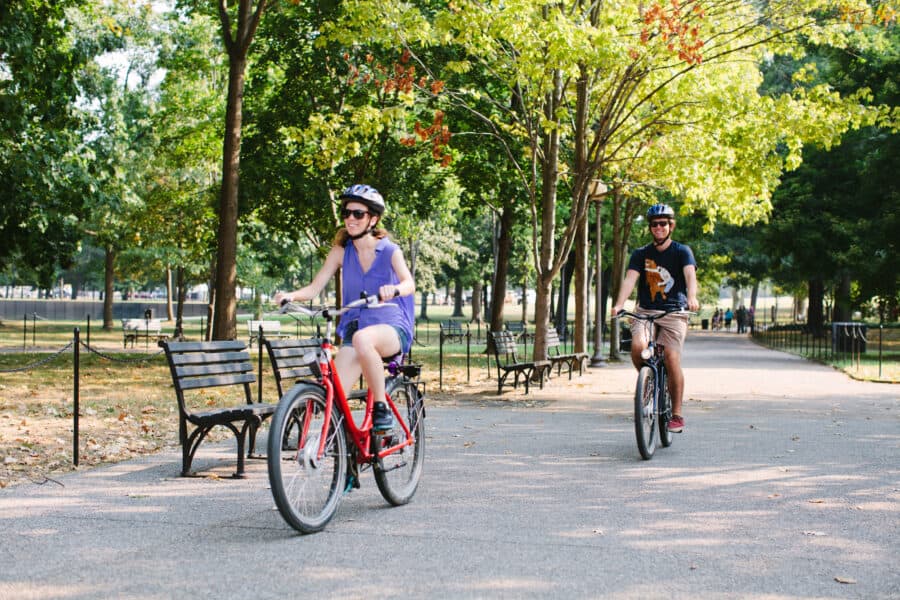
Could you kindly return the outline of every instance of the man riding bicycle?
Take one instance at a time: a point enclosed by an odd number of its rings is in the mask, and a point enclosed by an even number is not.
[[[672,240],[671,235],[675,228],[675,214],[673,208],[665,204],[656,204],[648,209],[646,217],[653,242],[634,251],[631,256],[626,274],[616,302],[612,309],[612,314],[618,314],[638,283],[637,314],[657,313],[674,309],[684,309],[695,311],[700,307],[697,297],[696,262],[690,247]],[[656,320],[657,339],[665,348],[665,361],[668,374],[669,391],[672,399],[672,416],[668,424],[669,431],[679,433],[683,431],[684,423],[682,412],[684,377],[681,367],[681,355],[688,327],[688,315],[675,313]],[[643,323],[635,321],[632,325],[631,359],[637,370],[644,363],[640,353],[648,346],[647,329]]]

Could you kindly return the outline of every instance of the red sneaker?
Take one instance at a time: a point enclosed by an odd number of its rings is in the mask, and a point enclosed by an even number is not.
[[[677,415],[673,415],[668,424],[668,431],[675,433],[682,433],[684,426],[684,420],[682,416]]]

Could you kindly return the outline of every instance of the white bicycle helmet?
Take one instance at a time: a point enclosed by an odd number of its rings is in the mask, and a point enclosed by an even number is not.
[[[367,206],[372,214],[380,216],[384,213],[386,207],[382,195],[373,187],[363,184],[354,184],[343,191],[339,197],[342,209],[348,201],[354,201],[359,202]]]

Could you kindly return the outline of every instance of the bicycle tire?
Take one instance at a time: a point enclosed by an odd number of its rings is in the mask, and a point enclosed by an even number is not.
[[[325,429],[325,392],[320,387],[308,384],[297,384],[282,397],[271,421],[268,442],[268,472],[271,489],[277,507],[284,520],[295,529],[306,534],[321,531],[335,514],[345,491],[348,456],[344,429],[339,411],[333,410],[327,427],[325,451],[321,458],[316,457],[322,433]],[[309,419],[305,437],[301,433],[308,414]]]
[[[634,420],[637,445],[641,456],[645,460],[651,459],[655,450],[655,433],[657,425],[657,419],[654,407],[654,399],[656,384],[654,371],[649,366],[643,366],[639,372],[636,386],[634,404]]]
[[[671,416],[671,410],[672,404],[667,377],[663,377],[663,405],[659,411],[658,425],[660,442],[663,447],[670,447],[674,439],[673,434],[668,429],[668,422]]]
[[[404,417],[414,440],[413,444],[375,460],[373,471],[377,486],[385,500],[394,507],[408,503],[415,494],[423,469],[425,447],[424,402],[415,384],[404,379],[398,379],[394,384],[389,383],[387,391],[397,409]],[[395,417],[395,425],[393,430],[383,435],[372,435],[373,453],[396,444],[399,436],[405,436]]]

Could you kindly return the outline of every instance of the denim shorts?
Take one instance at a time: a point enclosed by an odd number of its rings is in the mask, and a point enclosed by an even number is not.
[[[358,329],[358,320],[348,324],[342,343],[343,346],[352,346],[352,340],[353,336]],[[409,337],[405,330],[397,326],[392,326],[397,333],[400,342],[401,352],[403,352],[410,342]]]

